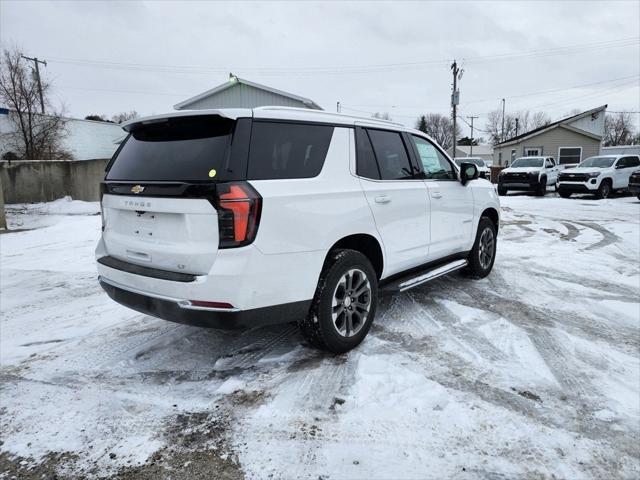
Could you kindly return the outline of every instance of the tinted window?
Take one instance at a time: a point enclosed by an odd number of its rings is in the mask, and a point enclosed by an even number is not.
[[[263,122],[254,122],[251,134],[251,145],[249,149],[249,169],[247,177],[251,180],[269,180],[281,178],[311,178],[319,174],[322,169],[333,133],[333,127],[324,125],[308,125],[293,123]]]
[[[637,157],[628,157],[628,162],[629,166],[633,167],[640,166],[640,159]]]
[[[368,130],[369,136],[373,147],[380,171],[381,177],[384,180],[408,179],[413,178],[413,173],[405,147],[400,134],[396,132],[377,130]]]
[[[228,150],[235,121],[213,116],[173,118],[135,128],[125,142],[111,166],[106,178],[110,180],[139,181],[187,181],[210,180],[212,172],[216,178],[220,178],[218,172],[222,173],[229,168]]]
[[[552,160],[550,159],[546,159],[546,168],[553,168],[554,165]]]
[[[380,173],[369,137],[366,131],[361,128],[356,128],[357,161],[356,172],[358,176],[374,179],[380,179]]]
[[[456,174],[451,164],[441,152],[432,144],[426,140],[420,137],[412,136],[415,145],[424,169],[425,178],[429,179],[452,180],[456,180]]]

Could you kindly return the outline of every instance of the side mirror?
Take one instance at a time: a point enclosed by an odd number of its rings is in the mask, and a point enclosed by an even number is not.
[[[460,169],[460,180],[463,185],[466,185],[470,181],[479,178],[479,173],[476,165],[472,163],[462,163]]]

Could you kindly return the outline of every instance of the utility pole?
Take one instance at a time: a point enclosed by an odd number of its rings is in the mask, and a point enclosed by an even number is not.
[[[336,104],[336,112],[339,113],[340,113],[341,109],[341,103],[338,101]]]
[[[518,134],[519,120],[518,118],[515,118],[515,135],[517,138]]]
[[[467,119],[468,117],[471,121],[471,126],[470,124],[471,132],[470,152],[469,156],[471,157],[473,153],[473,146],[474,138],[473,136],[474,132],[474,128],[473,123],[474,125],[474,119],[480,118],[477,116],[468,116]]]
[[[501,137],[501,142],[505,140],[504,137],[504,132],[505,112],[505,100],[503,97],[502,102],[502,118]]]
[[[457,116],[457,106],[459,103],[459,92],[457,86],[457,80],[462,77],[463,70],[458,68],[457,63],[454,58],[453,64],[451,66],[453,77],[453,87],[451,99],[452,113],[452,125],[453,129],[452,136],[453,141],[452,152],[452,157],[455,157],[456,153],[456,138]]]
[[[35,66],[35,73],[37,81],[40,100],[41,106],[41,113],[43,114],[45,113],[43,95],[40,75],[39,68],[39,64],[41,63],[45,66],[47,65],[46,61],[39,60],[37,57],[28,57],[21,55],[22,58],[29,61],[33,61]]]

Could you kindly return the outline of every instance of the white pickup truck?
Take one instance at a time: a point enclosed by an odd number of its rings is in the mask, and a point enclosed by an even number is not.
[[[558,178],[559,168],[553,157],[532,156],[530,157],[523,157],[515,159],[511,165],[500,172],[498,179],[498,191],[499,195],[506,195],[509,190],[530,191],[541,197],[546,194],[547,186],[555,185]]]
[[[559,175],[557,189],[560,196],[567,199],[574,193],[593,194],[600,199],[607,198],[612,191],[628,188],[630,178],[633,172],[640,170],[640,157],[636,155],[605,155],[587,158],[575,168],[565,170]]]

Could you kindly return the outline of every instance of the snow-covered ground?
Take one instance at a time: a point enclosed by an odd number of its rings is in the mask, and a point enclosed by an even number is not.
[[[1,307],[1,423],[0,472],[17,478],[114,476],[126,478],[298,478],[321,479],[488,478],[639,478],[640,467],[640,202],[630,196],[598,201],[587,198],[560,199],[551,194],[545,198],[512,195],[504,199],[498,258],[491,276],[479,282],[455,275],[382,301],[371,334],[356,351],[335,357],[305,347],[294,326],[287,325],[242,332],[222,332],[169,323],[133,312],[110,301],[97,285],[92,253],[101,227],[97,205],[65,199],[38,206],[8,206],[9,225],[22,231],[0,235]]]

